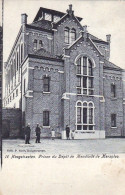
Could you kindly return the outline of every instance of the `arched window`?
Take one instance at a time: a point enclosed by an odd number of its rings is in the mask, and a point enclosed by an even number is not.
[[[34,49],[37,49],[37,40],[35,38],[34,43]]]
[[[94,106],[93,102],[82,102],[78,101],[76,104],[76,115],[77,113],[76,120],[76,130],[94,130]]]
[[[76,30],[75,29],[71,29],[70,36],[70,43],[73,43],[76,39]]]
[[[43,48],[43,44],[42,40],[39,40],[39,48]]]
[[[93,64],[91,60],[87,57],[85,56],[83,56],[79,58],[76,63],[77,67],[76,66],[77,71],[76,69],[77,79],[77,94],[80,94],[93,95],[94,88],[93,87]]]
[[[64,35],[65,37],[65,43],[69,43],[69,28],[67,27],[65,27]]]

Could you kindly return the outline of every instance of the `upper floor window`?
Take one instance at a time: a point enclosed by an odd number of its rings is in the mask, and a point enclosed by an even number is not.
[[[43,111],[43,126],[49,126],[49,111]]]
[[[17,62],[16,60],[17,66],[17,72],[19,68],[19,55],[17,51]]]
[[[93,65],[90,59],[87,57],[82,56],[82,57],[79,58],[76,63],[77,67],[76,66],[77,82],[77,94],[80,94],[93,95],[93,89],[94,91],[93,84]]]
[[[76,39],[76,30],[74,28],[70,29],[67,27],[65,27],[64,33],[65,39],[65,43],[72,44]]]
[[[34,49],[37,49],[37,40],[35,38],[34,43]]]
[[[70,43],[73,43],[76,39],[76,30],[75,29],[71,29],[70,36]]]
[[[39,48],[43,48],[43,44],[42,40],[39,40]]]
[[[116,97],[116,86],[113,82],[111,85],[111,97],[114,98]]]
[[[21,64],[23,60],[23,44],[21,44]]]
[[[18,89],[16,89],[16,96],[18,96]]]
[[[47,13],[45,13],[44,18],[45,16],[45,20],[47,20],[52,21],[52,15]]]
[[[56,22],[60,20],[60,17],[58,16],[53,16],[53,22]]]
[[[50,92],[50,77],[46,77],[46,75],[43,79],[43,92]]]
[[[66,27],[64,32],[65,36],[64,34],[65,38],[65,43],[69,43],[69,29],[70,28]]]
[[[23,85],[24,91],[24,95],[26,91],[26,79],[24,79],[24,87]]]
[[[76,104],[76,129],[79,130],[94,130],[94,106],[93,102],[85,102],[87,101],[83,102],[79,101]]]
[[[116,127],[116,114],[111,114],[111,127]]]

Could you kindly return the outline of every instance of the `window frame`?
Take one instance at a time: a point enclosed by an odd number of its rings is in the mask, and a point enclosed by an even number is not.
[[[83,102],[78,100],[76,103],[76,130],[81,131],[90,131],[94,130],[94,111],[95,109],[94,104],[91,100],[90,102],[84,101]],[[78,120],[78,108],[81,108],[81,114],[80,117],[81,115],[80,123]],[[90,118],[93,121],[91,122],[90,123]],[[91,111],[91,116],[90,113],[90,108],[92,112]],[[86,115],[83,114],[86,112]],[[81,129],[78,128],[81,126]],[[92,129],[89,128],[91,127]]]
[[[114,113],[112,113],[111,116],[111,128],[116,128],[117,126],[117,119],[115,118],[118,116]]]
[[[76,37],[76,31],[73,27],[70,31],[70,43],[71,45],[74,41],[75,43]],[[74,37],[73,38],[73,36],[74,36]]]
[[[92,60],[88,57],[83,55],[84,56],[81,56],[77,59],[76,64],[76,72],[77,78],[80,77],[81,77],[81,87],[77,86],[76,89],[77,87],[77,93],[79,95],[93,95],[94,93],[94,88],[93,83],[94,83],[93,79],[94,81],[93,70],[93,64]],[[89,67],[90,63],[91,61],[91,67]],[[86,81],[86,87],[85,84],[85,79]],[[81,93],[78,92],[79,91],[81,91]],[[90,85],[91,82],[91,87]],[[90,73],[91,71],[91,75]]]
[[[34,39],[33,44],[33,49],[36,50],[37,50],[37,39]]]
[[[43,113],[43,126],[45,127],[49,127],[50,123],[50,111],[46,110],[44,110]]]
[[[111,83],[111,98],[116,98],[116,84],[115,83]]]
[[[70,42],[70,29],[67,27],[65,27],[64,32],[64,42],[67,44],[71,43]]]
[[[45,93],[49,93],[50,91],[50,77],[48,76],[44,76],[43,79],[43,92]],[[46,84],[45,81],[47,78],[48,82]],[[46,85],[47,87],[48,90],[46,90]]]

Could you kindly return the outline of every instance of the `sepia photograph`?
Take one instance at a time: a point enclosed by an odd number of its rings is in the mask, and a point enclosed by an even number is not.
[[[80,11],[78,4],[76,6],[72,4],[64,3],[61,10],[58,6],[58,1],[56,1],[53,9],[43,4],[38,1],[33,11],[29,6],[25,7],[26,3],[30,2],[30,6],[34,6],[34,1],[23,1],[19,10],[12,11],[13,0],[9,2],[5,0],[4,13],[4,68],[3,115],[3,150],[25,148],[43,149],[48,153],[54,152],[75,153],[100,153],[104,152],[109,153],[124,153],[125,123],[125,118],[124,114],[125,110],[125,79],[124,54],[119,49],[124,40],[120,44],[118,41],[123,34],[122,30],[125,30],[124,25],[119,32],[118,21],[113,25],[110,24],[114,21],[108,19],[113,17],[108,15],[104,21],[108,23],[103,25],[104,20],[103,14],[100,19],[96,17],[96,21],[91,24],[94,17],[90,13],[87,24],[87,16],[83,9],[87,6],[89,12],[94,4],[101,5],[94,2],[89,2],[80,3]],[[16,1],[13,5],[18,6],[21,1]],[[121,53],[123,60],[118,57]],[[13,32],[10,39],[10,30]],[[108,9],[105,14],[110,14]],[[113,49],[112,45],[119,48]],[[113,32],[116,27],[118,31]]]
[[[34,190],[30,190],[31,184],[20,191],[20,181],[22,181],[22,177],[17,179],[17,186],[12,187],[7,180],[7,189],[4,189],[6,195],[16,194],[17,195],[54,195],[58,194],[62,195],[79,194],[96,195],[94,194],[104,195],[108,194],[117,195],[117,194],[124,195],[125,191],[124,185],[121,181],[125,172],[124,160],[125,152],[125,57],[124,53],[125,49],[125,1],[84,1],[76,0],[68,1],[20,0],[3,0],[2,13],[0,28],[0,110],[1,122],[0,130],[2,162],[4,173],[8,172],[8,179],[12,174],[15,179],[19,173],[26,174],[26,170],[33,168],[29,175],[33,178],[32,171],[38,170],[35,173],[35,179],[38,175],[39,187],[42,178],[46,178],[42,189],[37,188],[37,182],[34,183]],[[95,183],[101,182],[97,192],[93,182],[92,187],[93,191],[86,187],[86,181],[84,184],[83,173],[85,173],[84,177],[91,180],[97,176]],[[70,170],[69,178],[65,180],[65,176],[66,170]],[[105,175],[109,177],[104,184],[106,187],[104,192],[102,182],[105,181]],[[121,187],[116,186],[116,191],[115,187],[117,176]],[[75,173],[78,183],[75,188],[72,183],[75,183]],[[109,180],[111,175],[112,181],[108,186],[106,185]],[[3,179],[2,184],[7,179],[3,173]],[[38,165],[36,170],[34,164]],[[81,188],[83,184],[85,191]],[[59,180],[61,185],[57,185]],[[41,176],[40,169],[43,171]],[[16,170],[13,175],[14,168]],[[97,178],[101,178],[99,182]]]

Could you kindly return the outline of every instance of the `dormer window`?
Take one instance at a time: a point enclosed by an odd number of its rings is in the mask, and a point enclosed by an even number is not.
[[[53,22],[57,22],[61,19],[60,18],[59,16],[53,16]]]
[[[47,13],[45,13],[44,18],[45,16],[45,20],[52,21],[52,15]]]

